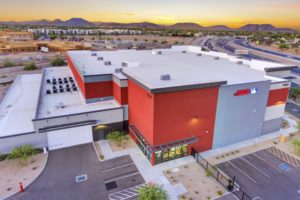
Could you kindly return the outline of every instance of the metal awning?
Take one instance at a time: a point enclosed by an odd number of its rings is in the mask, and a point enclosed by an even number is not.
[[[153,152],[166,150],[171,148],[173,147],[180,146],[185,144],[189,144],[193,143],[198,142],[199,138],[197,137],[193,137],[187,138],[180,140],[175,141],[168,143],[154,146],[150,145],[150,144],[143,135],[134,125],[130,125],[129,128],[129,129],[135,136],[143,146],[146,149],[151,153]]]

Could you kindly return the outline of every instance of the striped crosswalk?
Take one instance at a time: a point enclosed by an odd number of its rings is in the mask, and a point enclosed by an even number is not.
[[[133,197],[138,196],[138,191],[141,187],[145,185],[146,184],[143,184],[129,188],[113,193],[109,195],[109,199],[112,200],[125,200]]]
[[[270,153],[283,161],[287,163],[295,168],[300,167],[300,161],[294,157],[284,152],[273,146],[267,149],[266,150]]]

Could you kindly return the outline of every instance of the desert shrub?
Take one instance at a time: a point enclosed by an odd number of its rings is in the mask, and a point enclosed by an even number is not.
[[[4,66],[2,67],[12,67],[14,64],[7,58],[6,57],[3,61],[2,65]]]
[[[169,199],[167,193],[162,187],[155,184],[148,184],[146,185],[141,187],[138,191],[139,195],[138,200],[165,200]]]
[[[205,173],[206,176],[209,177],[213,174],[212,173],[210,170],[206,170]]]
[[[51,63],[52,66],[62,66],[66,65],[66,62],[61,58],[57,57],[53,59]]]
[[[294,151],[296,155],[300,156],[300,140],[298,139],[294,139],[292,142],[292,143],[294,147]]]
[[[220,197],[221,196],[223,195],[223,192],[220,190],[218,190],[217,193]]]
[[[107,134],[107,139],[112,141],[116,143],[118,146],[122,146],[121,145],[124,140],[128,140],[129,138],[127,134],[125,133],[127,132],[121,131],[111,131],[111,132]]]
[[[24,70],[28,71],[35,70],[37,69],[36,64],[33,62],[29,62],[24,65]]]
[[[20,163],[22,166],[27,165],[28,158],[36,154],[37,152],[35,148],[31,145],[22,145],[24,146],[15,147],[12,151],[7,157],[9,159],[14,159],[12,160],[18,159]]]

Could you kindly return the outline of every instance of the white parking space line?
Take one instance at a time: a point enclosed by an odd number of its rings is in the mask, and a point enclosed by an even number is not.
[[[117,178],[109,179],[108,181],[104,181],[104,183],[106,183],[118,180],[132,176],[140,174],[139,172],[135,172],[137,173],[133,173],[128,175],[120,176]]]
[[[246,159],[247,158],[242,157],[239,159],[241,159],[247,163],[248,164],[255,169],[268,178],[269,178],[271,177],[260,169],[258,168],[253,164]]]
[[[253,182],[256,183],[257,183],[255,180],[243,171],[230,161],[228,161],[229,164],[233,166],[233,167],[244,175]]]
[[[140,185],[139,185],[129,188],[113,193],[109,195],[109,199],[112,200],[124,200],[134,197],[138,195],[137,189],[145,185],[146,184],[142,184]],[[136,193],[132,192],[132,190],[136,191]]]
[[[251,154],[263,162],[267,164],[267,166],[269,166],[276,170],[277,171],[281,172],[280,169],[272,165],[266,161],[260,156],[255,153]]]
[[[120,168],[131,165],[134,165],[133,161],[132,163],[129,163],[115,167],[110,168],[102,170],[101,172],[109,171],[112,170]]]

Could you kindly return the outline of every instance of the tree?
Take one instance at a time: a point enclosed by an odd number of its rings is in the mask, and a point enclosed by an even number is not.
[[[138,191],[139,194],[138,199],[139,200],[165,200],[169,199],[167,193],[162,187],[155,184],[152,184],[150,183],[146,185],[141,187]]]
[[[11,153],[6,157],[9,159],[18,159],[21,165],[23,166],[27,165],[28,158],[36,154],[37,152],[33,146],[31,145],[22,145],[24,146],[20,146],[13,149]]]
[[[10,58],[5,58],[3,61],[3,67],[12,67],[13,65],[13,63],[8,59]]]
[[[300,88],[291,88],[289,93],[289,97],[293,99],[294,101],[299,97],[300,93]]]
[[[62,66],[66,65],[65,61],[61,58],[57,57],[56,58],[52,60],[51,65],[54,66]]]
[[[300,140],[298,139],[294,139],[292,142],[292,143],[294,147],[294,151],[296,155],[300,156]]]
[[[24,65],[24,70],[28,71],[35,70],[37,69],[36,64],[33,62],[29,62]]]
[[[125,133],[127,132],[121,131],[111,131],[111,132],[107,134],[107,139],[112,141],[116,143],[119,146],[121,146],[123,140],[127,140],[129,139],[127,134]]]

